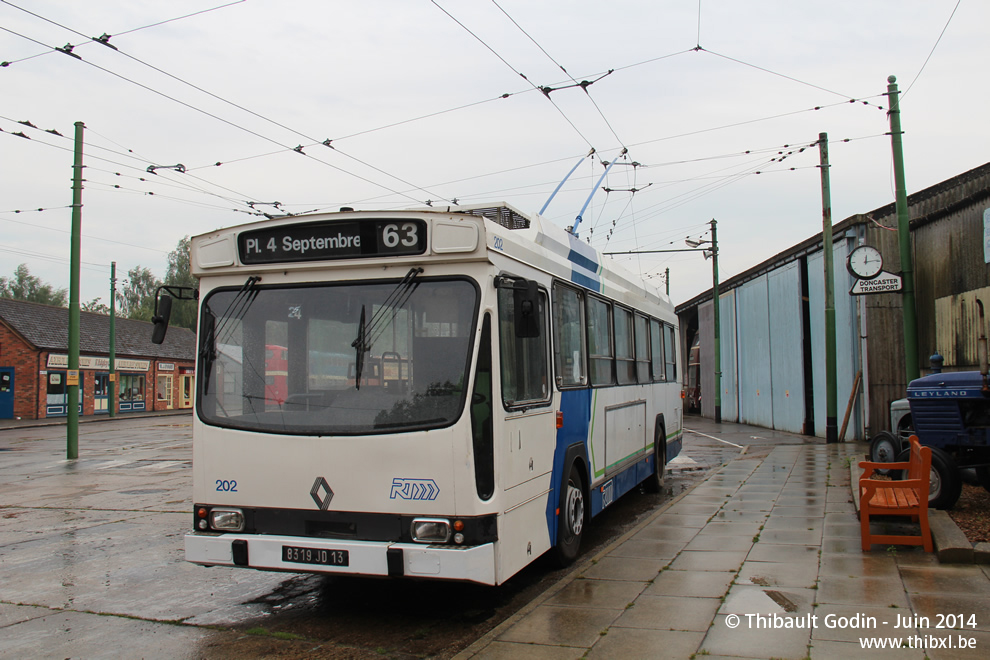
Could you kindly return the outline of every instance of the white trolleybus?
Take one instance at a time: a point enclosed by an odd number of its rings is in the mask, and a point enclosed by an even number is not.
[[[620,496],[642,484],[656,490],[662,485],[666,463],[680,452],[682,441],[682,403],[677,371],[677,321],[669,299],[564,230],[504,205],[382,212],[353,211],[272,219],[193,237],[191,247],[192,272],[199,278],[199,347],[193,435],[194,531],[185,537],[186,558],[193,563],[271,570],[448,579],[499,585],[548,550],[565,565],[576,557],[586,523]],[[172,299],[162,295],[155,333],[163,338]]]

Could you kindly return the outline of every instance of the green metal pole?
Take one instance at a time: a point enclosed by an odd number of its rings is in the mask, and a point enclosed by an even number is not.
[[[920,377],[917,329],[916,303],[914,293],[914,283],[913,264],[903,157],[898,92],[895,75],[888,76],[888,101],[895,182],[896,206],[901,273],[903,280],[902,296],[905,358],[905,370],[908,383]]]
[[[830,197],[830,188],[827,133],[819,133],[819,139],[823,218],[823,251],[825,290],[825,348],[826,370],[826,443],[838,443],[837,422],[837,378],[836,329],[834,291],[834,253],[832,231],[832,215]]]
[[[665,278],[666,294],[669,298],[670,292],[670,270],[668,266],[665,271]]]
[[[117,400],[115,394],[116,389],[115,352],[115,287],[116,279],[115,274],[116,262],[112,262],[111,267],[111,287],[110,308],[109,331],[109,364],[108,387],[107,391],[108,399],[108,413],[111,418],[116,416],[116,404]]]
[[[78,459],[79,352],[80,320],[79,290],[81,215],[82,202],[83,138],[84,124],[76,121],[74,138],[73,193],[71,224],[69,321],[68,369],[70,373],[74,371],[77,377],[73,384],[67,384],[67,460]]]
[[[713,345],[715,366],[714,399],[715,409],[715,423],[721,423],[721,374],[720,325],[720,306],[718,264],[718,252],[716,228],[716,221],[714,218],[711,222],[713,271],[713,314],[714,336]]]

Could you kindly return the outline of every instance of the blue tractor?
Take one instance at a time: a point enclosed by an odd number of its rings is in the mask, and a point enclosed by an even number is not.
[[[933,373],[910,382],[906,400],[910,408],[908,422],[911,428],[899,424],[895,433],[880,432],[871,440],[870,459],[877,462],[907,461],[909,453],[907,439],[911,433],[916,434],[922,444],[931,448],[931,471],[929,507],[949,510],[961,495],[962,483],[961,469],[973,469],[979,483],[990,492],[990,383],[988,379],[987,340],[982,332],[977,344],[980,371],[941,373],[941,357],[936,354],[932,360]],[[978,301],[981,329],[983,325],[983,305]],[[902,400],[893,402],[892,407],[904,408]]]

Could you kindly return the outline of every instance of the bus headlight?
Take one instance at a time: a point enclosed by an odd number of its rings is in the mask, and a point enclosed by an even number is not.
[[[445,543],[450,540],[451,532],[450,522],[445,519],[414,519],[411,525],[411,534],[413,541],[421,543]]]
[[[210,511],[210,524],[211,528],[221,531],[231,531],[235,532],[244,530],[244,516],[241,510],[237,509],[221,509],[217,508]]]

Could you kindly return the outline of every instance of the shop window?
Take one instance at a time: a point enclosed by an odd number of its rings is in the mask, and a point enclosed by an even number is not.
[[[136,411],[145,409],[145,388],[146,378],[144,374],[132,374],[122,373],[120,376],[120,390],[119,394],[120,406],[120,411]]]

